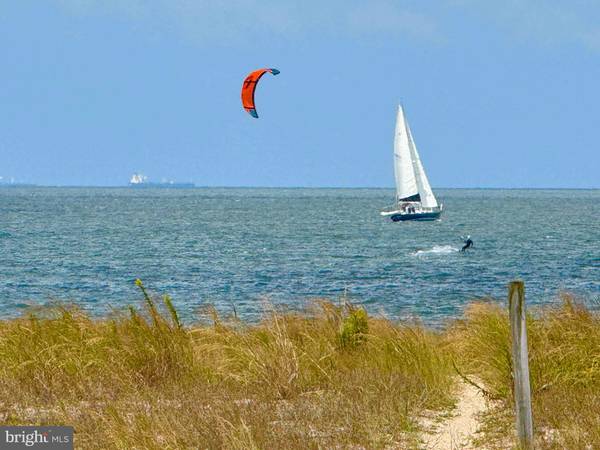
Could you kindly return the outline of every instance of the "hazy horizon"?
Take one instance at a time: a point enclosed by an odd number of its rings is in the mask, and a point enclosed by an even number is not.
[[[151,189],[174,189],[179,190],[200,189],[204,188],[209,189],[299,189],[366,189],[395,190],[395,186],[337,186],[333,185],[313,186],[289,185],[204,185],[194,183],[194,187],[177,187],[171,188],[167,187],[148,187]],[[547,186],[535,187],[521,187],[517,186],[513,187],[499,186],[464,186],[460,187],[444,186],[432,186],[432,190],[540,190],[600,190],[600,187],[551,187]],[[25,187],[48,188],[129,188],[136,189],[127,183],[121,184],[91,184],[87,185],[81,184],[47,184],[25,183],[16,182],[14,183],[0,183],[0,187]],[[186,183],[186,180],[171,180],[176,183]]]

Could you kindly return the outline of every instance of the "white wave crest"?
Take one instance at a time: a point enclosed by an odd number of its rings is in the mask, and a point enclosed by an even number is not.
[[[448,254],[458,252],[459,248],[448,245],[436,245],[429,249],[421,250],[412,253],[412,256],[423,256],[433,254]]]

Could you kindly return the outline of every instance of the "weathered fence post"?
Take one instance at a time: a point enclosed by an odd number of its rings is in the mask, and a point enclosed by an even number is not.
[[[524,449],[533,449],[533,427],[531,401],[526,322],[526,313],[523,281],[514,281],[509,284],[509,312],[512,342],[512,355],[516,420],[516,429],[520,447]]]

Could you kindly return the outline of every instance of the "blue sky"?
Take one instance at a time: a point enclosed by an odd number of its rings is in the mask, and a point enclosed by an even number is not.
[[[600,187],[600,5],[591,1],[524,1],[484,2],[473,0],[405,1],[315,1],[231,0],[224,2],[181,0],[0,0],[0,176],[26,182],[57,185],[122,185],[137,170],[156,180],[166,178],[213,186],[296,186],[389,187],[393,186],[392,145],[396,104],[402,100],[433,187]],[[252,119],[241,107],[239,95],[242,80],[249,71],[266,66],[280,69],[280,76],[263,78],[256,96],[260,119]]]

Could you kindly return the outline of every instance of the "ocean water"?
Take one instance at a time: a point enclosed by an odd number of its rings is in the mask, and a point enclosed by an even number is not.
[[[185,190],[112,188],[1,188],[0,193],[0,317],[18,316],[25,307],[54,300],[73,301],[96,315],[141,301],[133,280],[140,277],[154,294],[169,293],[185,320],[194,321],[198,310],[209,303],[226,313],[235,309],[240,316],[256,320],[266,300],[298,309],[314,298],[338,299],[345,294],[353,302],[396,318],[417,316],[430,324],[461,313],[463,305],[474,298],[491,297],[503,302],[508,281],[518,278],[525,280],[528,304],[553,303],[561,290],[571,291],[592,303],[597,303],[600,295],[600,190],[435,190],[446,209],[441,221],[394,223],[379,216],[379,210],[391,203],[395,193],[386,189],[264,189],[202,188]],[[471,234],[475,248],[460,254],[461,236]]]

